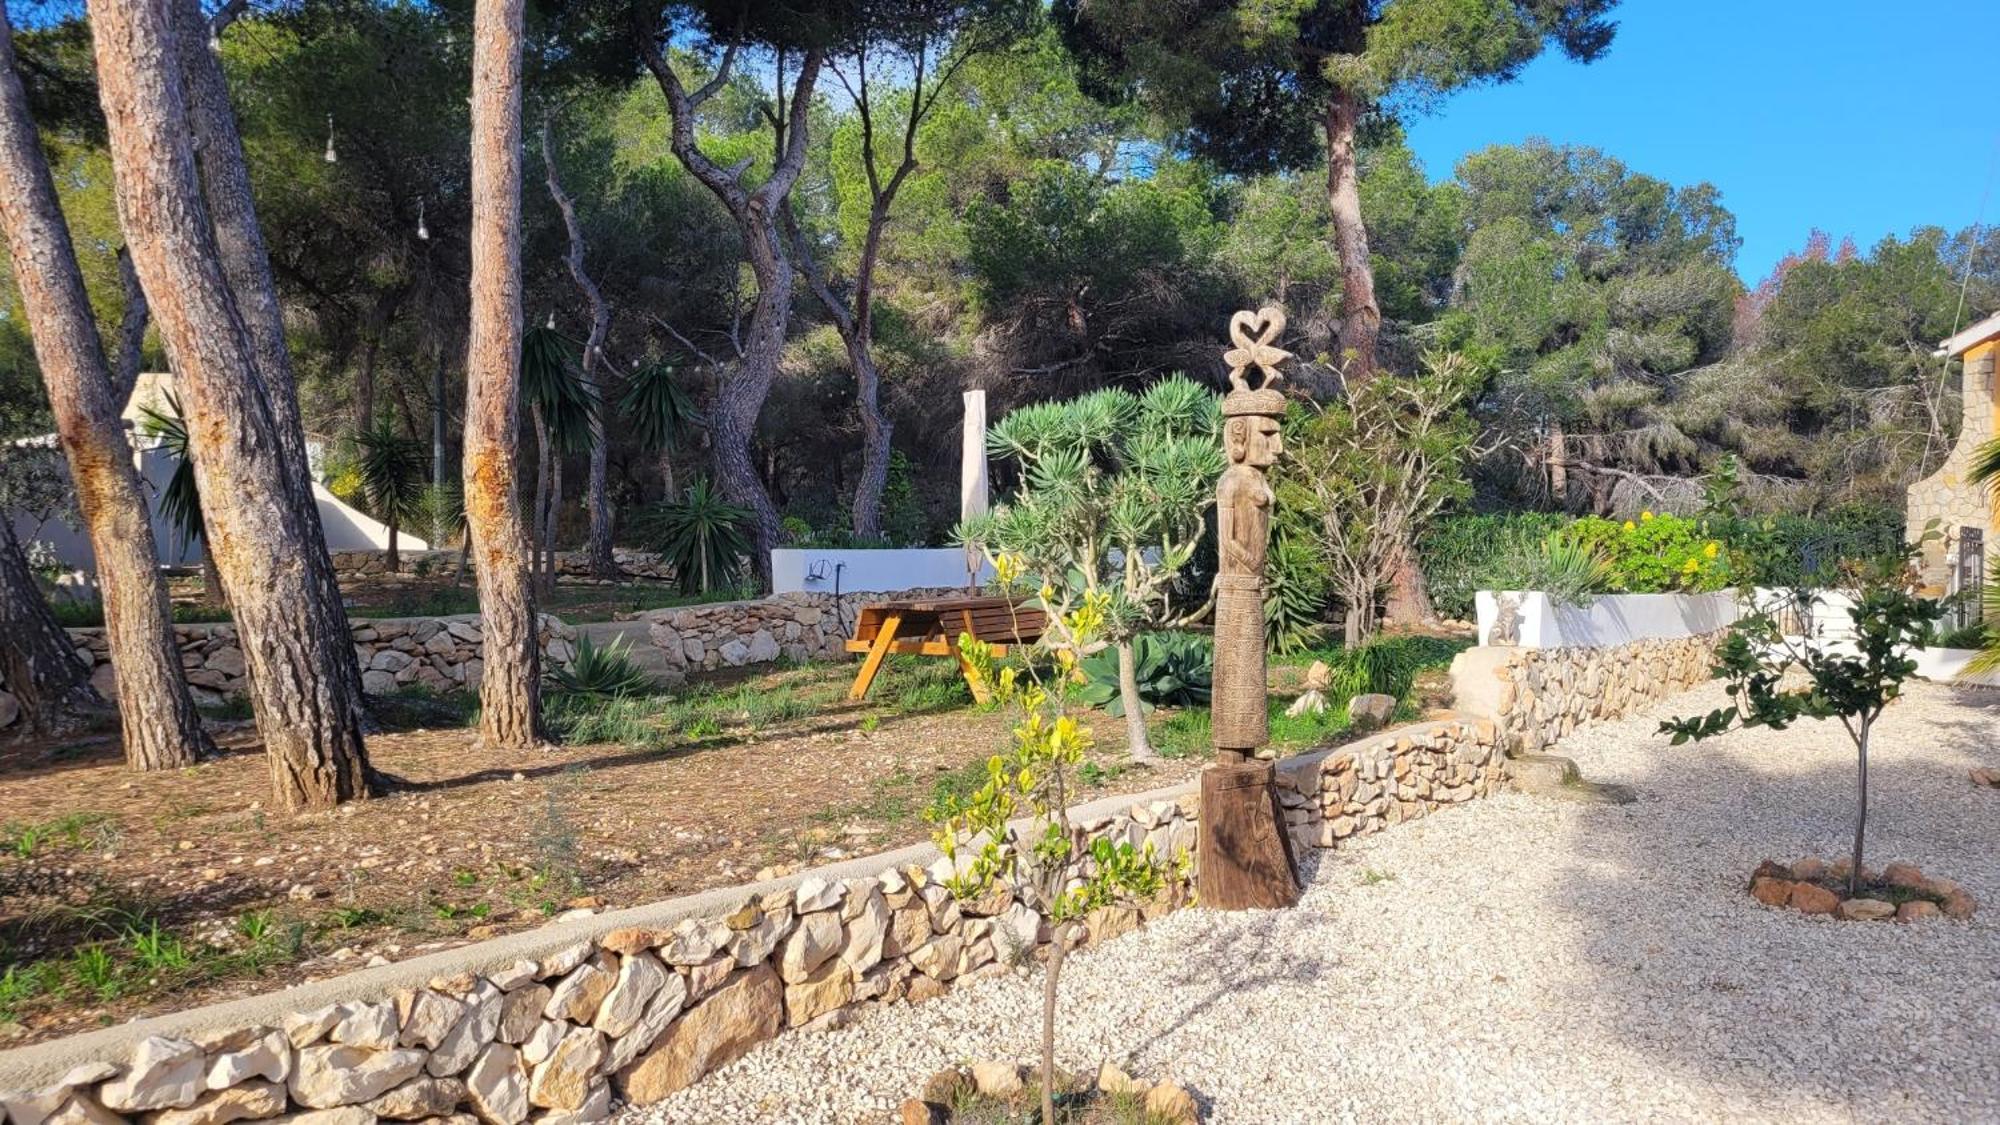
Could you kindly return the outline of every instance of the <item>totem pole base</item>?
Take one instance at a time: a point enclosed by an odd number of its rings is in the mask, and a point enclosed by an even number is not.
[[[1302,891],[1275,784],[1275,763],[1264,761],[1211,764],[1201,771],[1198,858],[1198,892],[1200,905],[1221,910],[1286,908],[1295,905]]]

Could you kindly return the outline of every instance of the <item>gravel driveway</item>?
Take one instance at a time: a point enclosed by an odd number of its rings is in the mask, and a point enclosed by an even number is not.
[[[1296,911],[1224,915],[1188,910],[1069,961],[1058,1055],[1070,1067],[1122,1058],[1144,1078],[1170,1074],[1193,1089],[1217,1122],[2000,1120],[2000,792],[1975,790],[1965,777],[1972,765],[2000,766],[2000,696],[1922,684],[1893,708],[1875,737],[1869,865],[1903,859],[1964,884],[1982,905],[1974,921],[1907,925],[1816,920],[1756,905],[1743,888],[1759,859],[1846,855],[1853,796],[1853,750],[1837,724],[1733,734],[1718,742],[1671,749],[1653,731],[1660,716],[1720,706],[1720,689],[1704,686],[1645,716],[1582,731],[1562,746],[1590,778],[1635,786],[1637,804],[1605,808],[1509,794],[1451,810],[1310,860],[1310,892]],[[939,1067],[976,1058],[1033,1057],[1039,1013],[1039,976],[977,981],[923,1006],[885,1008],[838,1032],[780,1038],[662,1104],[626,1113],[624,1122],[879,1122]]]

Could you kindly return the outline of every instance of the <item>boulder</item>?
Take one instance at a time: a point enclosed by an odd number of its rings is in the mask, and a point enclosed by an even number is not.
[[[639,1024],[650,1002],[673,973],[649,953],[643,952],[622,957],[614,982],[591,1019],[591,1023],[604,1034],[614,1037],[625,1035]]]
[[[474,1062],[465,1080],[468,1098],[482,1119],[495,1125],[518,1125],[527,1118],[530,1109],[527,1093],[527,1080],[517,1050],[510,1045],[495,1043],[486,1047]]]
[[[839,951],[842,945],[843,929],[838,914],[829,911],[803,915],[794,931],[784,942],[779,965],[780,974],[786,981],[795,983],[804,980]]]
[[[735,974],[704,1001],[680,1015],[667,1029],[653,1049],[617,1073],[616,1084],[626,1100],[636,1105],[647,1105],[691,1084],[718,1067],[741,1057],[752,1047],[776,1034],[783,1021],[783,989],[777,974],[768,965],[761,965]]]
[[[413,1048],[377,1049],[346,1044],[331,1044],[300,1049],[290,1080],[292,1100],[310,1108],[323,1109],[353,1105],[376,1098],[420,1073],[426,1064],[426,1052]]]
[[[1365,730],[1381,728],[1387,725],[1393,716],[1397,702],[1395,697],[1381,693],[1364,693],[1353,697],[1348,704],[1349,720],[1359,729]]]
[[[147,1117],[148,1125],[226,1125],[230,1122],[274,1117],[282,1113],[288,1104],[284,1087],[275,1081],[250,1081],[229,1088],[213,1091],[186,1108],[167,1110]]]
[[[101,1085],[97,1097],[107,1109],[122,1113],[183,1107],[192,1103],[205,1089],[203,1052],[195,1045],[183,1040],[150,1035],[140,1043],[125,1074]]]
[[[282,1082],[288,1077],[291,1059],[290,1045],[282,1032],[267,1030],[263,1035],[233,1049],[221,1051],[210,1056],[206,1067],[205,1084],[209,1090],[220,1090],[235,1086],[252,1078],[262,1078],[272,1082]]]
[[[824,1014],[845,1007],[853,998],[854,976],[842,959],[830,959],[810,976],[795,983],[788,983],[785,989],[785,1004],[788,1026],[798,1027]]]
[[[581,1109],[590,1096],[592,1081],[605,1057],[607,1042],[604,1033],[593,1028],[576,1027],[567,1034],[548,1057],[535,1068],[528,1086],[528,1097],[531,1104],[558,1111],[571,1112]]]

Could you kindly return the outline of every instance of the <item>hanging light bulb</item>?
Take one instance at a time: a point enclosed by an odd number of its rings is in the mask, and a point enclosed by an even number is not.
[[[328,130],[328,135],[324,158],[327,163],[337,163],[338,158],[334,143],[333,116],[330,112],[327,116]]]
[[[425,220],[425,201],[420,198],[419,215],[416,231],[419,240],[428,240],[430,236]]]

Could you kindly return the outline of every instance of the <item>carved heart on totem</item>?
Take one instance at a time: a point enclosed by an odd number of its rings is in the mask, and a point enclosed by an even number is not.
[[[1236,347],[1225,354],[1224,359],[1231,369],[1231,383],[1241,385],[1243,376],[1250,366],[1261,368],[1267,384],[1281,376],[1276,367],[1292,355],[1274,345],[1286,325],[1286,316],[1281,306],[1269,305],[1254,312],[1239,311],[1232,315],[1230,322],[1230,337]]]

